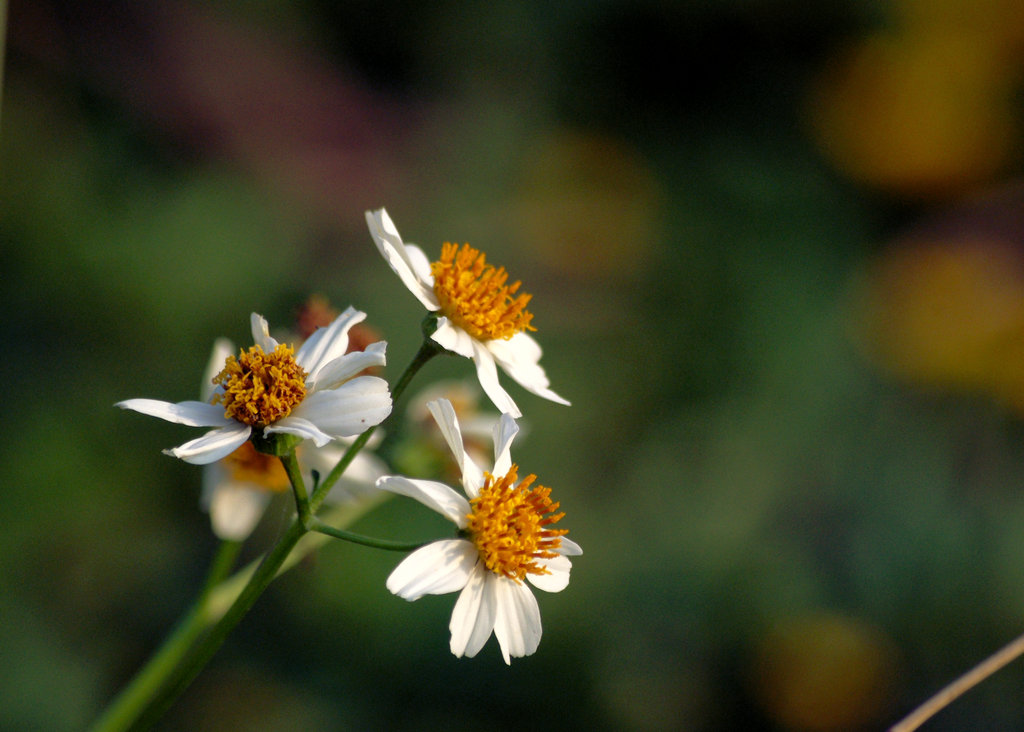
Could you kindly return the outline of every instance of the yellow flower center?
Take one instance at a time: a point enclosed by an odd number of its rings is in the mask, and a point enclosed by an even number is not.
[[[439,300],[442,312],[456,325],[478,340],[508,339],[520,331],[535,330],[530,324],[533,316],[525,308],[531,298],[528,294],[515,295],[521,284],[519,280],[507,286],[508,275],[503,267],[495,268],[486,264],[486,255],[465,243],[460,250],[457,244],[444,243],[440,259],[430,265],[434,280],[434,290]]]
[[[213,379],[213,383],[223,387],[223,393],[215,394],[211,402],[224,404],[226,416],[252,426],[267,426],[285,417],[302,401],[306,394],[305,383],[306,372],[295,361],[292,348],[280,343],[271,354],[266,354],[259,345],[254,345],[246,352],[241,352],[237,358],[233,356],[228,357],[222,371]]]
[[[550,574],[549,570],[539,564],[537,560],[555,557],[563,535],[569,531],[549,528],[564,516],[564,512],[556,513],[560,503],[550,501],[550,488],[540,486],[529,488],[537,476],[530,474],[517,485],[517,466],[513,465],[504,477],[497,478],[485,472],[485,483],[478,497],[470,501],[473,511],[468,516],[469,521],[466,532],[472,539],[488,569],[493,572],[521,582],[527,573],[538,574]]]
[[[224,459],[224,465],[229,472],[233,480],[253,484],[267,491],[274,492],[282,492],[290,488],[290,484],[286,472],[279,459],[273,456],[258,452],[251,442],[245,442],[238,448]]]

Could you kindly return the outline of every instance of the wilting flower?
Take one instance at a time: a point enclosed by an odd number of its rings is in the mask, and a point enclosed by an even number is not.
[[[529,475],[519,480],[517,466],[511,462],[510,447],[518,429],[512,417],[505,413],[494,428],[494,467],[485,473],[465,452],[457,418],[450,402],[442,399],[428,405],[460,467],[466,498],[445,484],[396,476],[382,477],[376,487],[413,498],[450,519],[458,528],[458,538],[436,541],[415,551],[399,564],[386,581],[388,590],[410,601],[425,595],[460,591],[450,623],[450,650],[457,656],[475,656],[494,631],[505,661],[532,654],[539,645],[542,629],[537,601],[524,579],[546,592],[559,592],[568,585],[571,563],[567,555],[580,555],[581,548],[565,536],[568,530],[552,528],[564,515],[550,499],[550,489],[542,486],[531,487],[537,476]]]
[[[364,351],[346,353],[349,329],[367,316],[350,307],[325,328],[319,329],[303,343],[298,352],[271,337],[266,319],[254,312],[250,318],[254,345],[236,356],[229,356],[214,380],[215,387],[209,402],[191,401],[172,403],[148,399],[129,399],[115,405],[185,425],[215,428],[203,436],[164,452],[194,464],[207,464],[228,456],[249,439],[254,429],[265,435],[281,433],[312,441],[321,447],[336,439],[355,436],[380,423],[391,412],[391,399],[386,381],[374,376],[357,376],[364,368],[384,365],[386,342],[371,343]]]
[[[281,462],[275,457],[259,452],[248,440],[224,458],[205,465],[203,471],[201,505],[209,513],[214,533],[221,539],[239,541],[246,539],[260,520],[267,506],[275,494],[290,490],[290,482]],[[365,450],[357,454],[337,483],[333,486],[325,499],[328,504],[357,500],[359,495],[372,489],[374,482],[386,472],[385,465],[380,459]],[[295,449],[307,485],[311,484],[313,471],[326,475],[341,459],[347,445],[332,442],[322,448],[305,442]],[[214,380],[235,347],[225,339],[217,339],[208,367],[201,396],[206,401],[213,397],[215,388]]]
[[[366,212],[366,219],[377,248],[406,286],[429,311],[438,313],[437,329],[430,337],[447,350],[474,360],[481,387],[499,410],[518,418],[522,413],[498,381],[496,364],[528,391],[560,404],[570,404],[549,388],[549,380],[539,363],[541,348],[525,331],[533,330],[531,313],[525,309],[531,296],[518,293],[520,282],[507,284],[508,275],[504,269],[487,265],[485,255],[465,243],[461,249],[455,244],[445,243],[439,260],[431,263],[419,247],[403,242],[394,224],[384,209]]]

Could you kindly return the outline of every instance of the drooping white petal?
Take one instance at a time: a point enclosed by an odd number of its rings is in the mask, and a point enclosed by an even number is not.
[[[232,421],[230,425],[209,431],[205,435],[163,452],[190,463],[204,465],[225,457],[244,443],[249,437],[251,430],[249,426],[238,422]]]
[[[447,317],[440,317],[437,321],[437,328],[430,338],[449,351],[467,358],[474,358],[474,339],[464,330],[455,326]]]
[[[571,556],[578,556],[583,554],[582,548],[575,542],[563,535],[560,540],[561,542],[560,546],[556,551],[562,555]]]
[[[238,423],[234,420],[224,416],[224,407],[198,401],[185,401],[177,403],[173,403],[150,399],[129,399],[115,404],[115,406],[163,419],[167,421],[191,426],[206,427],[225,427]]]
[[[402,476],[385,476],[377,481],[376,486],[379,489],[410,497],[448,518],[460,528],[464,528],[468,523],[467,517],[471,510],[469,502],[462,496],[445,484],[433,481],[406,478]]]
[[[213,379],[223,370],[227,358],[234,354],[234,345],[229,339],[219,338],[215,342],[201,383],[200,396],[202,401],[209,402],[215,390]]]
[[[282,433],[294,435],[303,439],[313,440],[317,447],[322,447],[330,443],[335,437],[323,431],[312,421],[296,416],[294,409],[292,414],[264,428],[264,434]]]
[[[453,611],[449,627],[451,633],[450,646],[451,652],[457,657],[474,657],[486,642],[494,628],[496,611],[493,582],[495,576],[484,568],[482,563],[478,563],[460,594]]]
[[[272,353],[279,344],[269,333],[269,325],[265,318],[256,313],[252,313],[250,318],[251,322],[251,330],[254,344],[259,346],[266,353]]]
[[[533,594],[527,585],[504,577],[495,576],[493,580],[496,609],[494,623],[494,632],[499,644],[506,664],[510,664],[510,657],[521,657],[535,653],[541,639],[542,629],[539,607]]]
[[[308,377],[305,382],[308,391],[315,391],[333,389],[366,369],[386,365],[386,342],[380,341],[371,344],[363,351],[357,351],[342,355],[324,364],[317,372],[315,376]]]
[[[210,498],[209,510],[213,532],[223,540],[242,541],[247,538],[261,518],[272,496],[268,491],[254,489],[241,484],[229,482],[222,484],[215,488]]]
[[[392,404],[387,382],[378,377],[362,376],[346,382],[336,389],[312,392],[285,418],[275,423],[272,431],[290,431],[286,429],[291,419],[304,420],[314,425],[321,431],[335,438],[358,435],[383,421],[391,412]]]
[[[463,589],[480,557],[473,544],[465,539],[450,539],[431,543],[413,552],[395,568],[386,582],[387,590],[412,602],[425,594],[444,594]]]
[[[507,474],[512,464],[510,451],[512,441],[520,429],[510,414],[503,414],[493,428],[493,437],[495,457],[493,474],[497,476]]]
[[[380,253],[406,286],[429,311],[436,311],[440,307],[432,286],[432,280],[422,279],[422,271],[417,272],[418,266],[414,264],[392,220],[384,209],[373,211],[366,211],[365,216],[372,237]]]
[[[490,351],[481,343],[475,340],[472,342],[473,348],[473,360],[476,366],[477,376],[482,388],[492,402],[502,413],[506,413],[517,419],[521,417],[522,413],[510,396],[499,384],[496,363]]]
[[[571,405],[568,401],[554,392],[549,387],[549,381],[544,370],[539,364],[541,349],[534,339],[525,332],[520,332],[508,340],[491,340],[486,343],[486,347],[503,370],[514,380],[527,390],[537,395],[560,404]]]
[[[349,342],[348,333],[352,326],[366,319],[366,314],[350,306],[338,316],[327,327],[318,328],[306,340],[295,355],[295,360],[307,373],[307,383],[316,380],[320,369],[335,359],[345,355]]]
[[[559,592],[567,586],[570,578],[571,562],[566,556],[559,555],[552,558],[538,561],[539,565],[546,568],[551,574],[537,574],[529,573],[525,576],[534,586],[547,592]]]

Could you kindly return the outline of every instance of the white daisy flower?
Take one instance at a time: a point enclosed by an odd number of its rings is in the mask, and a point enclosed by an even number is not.
[[[510,377],[530,392],[561,404],[570,404],[549,388],[549,380],[540,364],[541,348],[525,331],[534,329],[531,325],[532,314],[525,310],[531,295],[517,294],[521,282],[506,285],[508,276],[504,269],[487,265],[484,254],[466,244],[460,249],[456,244],[445,243],[439,260],[431,263],[419,247],[404,242],[384,208],[364,214],[378,250],[406,286],[428,310],[439,314],[437,329],[431,338],[444,348],[474,361],[480,383],[484,391],[500,411],[517,418],[522,414],[513,400],[499,384],[496,365],[500,365]]]
[[[251,534],[275,494],[291,490],[290,482],[281,462],[275,457],[258,452],[248,440],[224,458],[204,466],[200,506],[209,513],[214,533],[223,540],[243,541]],[[325,498],[325,503],[339,503],[357,500],[358,496],[373,489],[374,482],[388,471],[382,460],[364,450],[358,454]],[[325,476],[342,458],[349,439],[318,448],[307,443],[299,445],[296,450],[306,484],[311,485],[313,470]],[[208,402],[214,395],[215,387],[214,380],[235,348],[227,339],[218,339],[215,344],[203,383],[202,399]]]
[[[384,365],[386,342],[375,342],[362,351],[346,354],[349,329],[367,315],[350,307],[325,328],[320,328],[303,343],[298,352],[271,337],[266,319],[254,312],[250,319],[255,346],[225,360],[222,370],[214,378],[215,387],[210,402],[194,401],[172,403],[149,399],[129,399],[115,405],[184,425],[216,428],[165,453],[195,464],[208,464],[228,456],[249,439],[255,429],[265,435],[281,433],[312,440],[320,448],[332,440],[359,435],[389,416],[392,405],[387,383],[379,377],[357,375],[366,368]]]
[[[566,530],[550,528],[565,515],[556,512],[560,504],[551,502],[549,487],[530,487],[537,476],[529,475],[519,482],[517,466],[511,462],[510,447],[518,429],[511,416],[505,413],[494,428],[494,470],[485,473],[466,453],[452,403],[442,399],[430,403],[429,407],[461,468],[464,497],[445,484],[390,475],[379,479],[376,487],[416,499],[451,520],[459,528],[458,538],[436,541],[413,552],[389,575],[386,585],[391,592],[412,602],[426,594],[443,594],[460,590],[450,623],[450,649],[456,657],[476,655],[494,631],[505,661],[532,654],[537,648],[543,631],[537,601],[524,579],[540,589],[558,593],[568,585],[571,566],[568,556],[583,554],[580,547],[565,536]]]

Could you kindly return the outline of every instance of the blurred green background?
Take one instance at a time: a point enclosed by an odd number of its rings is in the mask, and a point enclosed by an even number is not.
[[[334,542],[275,583],[158,728],[163,730],[306,729],[868,730],[891,724],[956,675],[1024,630],[1024,187],[1020,187],[1024,67],[1024,10],[1012,0],[561,2],[61,2],[11,3],[0,137],[3,375],[8,414],[0,456],[5,499],[0,503],[0,728],[74,731],[87,725],[152,652],[197,591],[216,542],[197,504],[200,470],[159,454],[195,432],[112,408],[120,398],[193,399],[214,338],[246,342],[251,310],[283,325],[312,292],[362,309],[387,341],[392,380],[418,347],[420,306],[377,256],[362,211],[385,205],[405,238],[435,252],[443,240],[468,241],[525,283],[553,387],[574,403],[565,409],[508,385],[530,424],[515,457],[561,500],[571,534],[584,548],[566,592],[538,595],[546,633],[536,655],[504,667],[493,639],[475,660],[452,658],[446,645],[453,595],[405,603],[383,587],[397,555]],[[941,713],[929,730],[1024,729],[1024,662],[1019,661]],[[395,499],[355,527],[379,535],[428,539],[447,529],[426,509]],[[431,363],[417,384],[472,374],[468,361]],[[253,538],[250,556],[272,538],[282,507]]]

